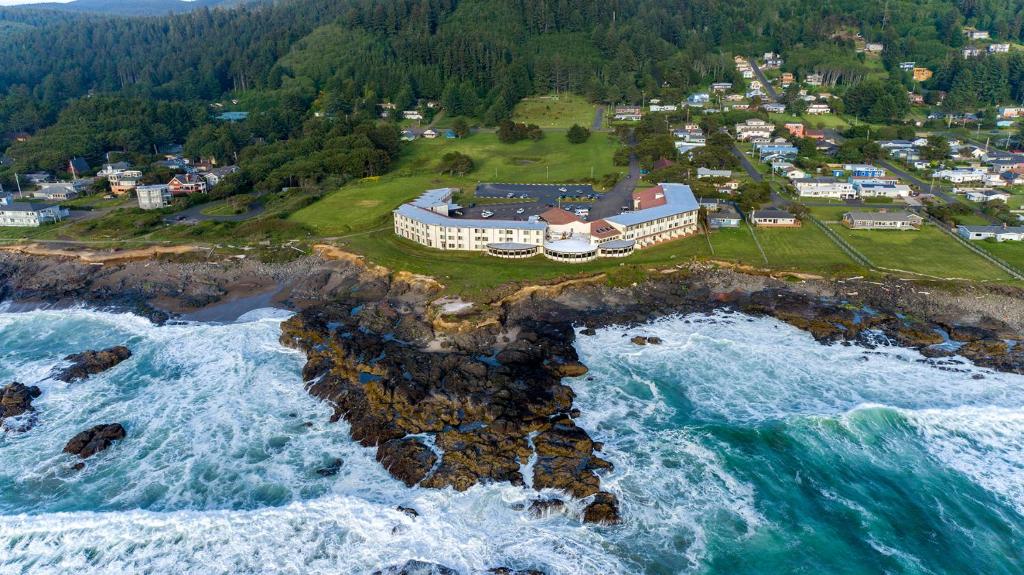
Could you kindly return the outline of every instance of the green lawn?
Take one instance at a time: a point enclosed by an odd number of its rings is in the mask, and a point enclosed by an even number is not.
[[[806,114],[799,116],[788,114],[769,114],[769,119],[774,123],[792,123],[797,122],[802,123],[809,128],[814,129],[819,127],[824,128],[846,129],[851,125],[843,116],[835,114],[816,115],[808,115]]]
[[[476,252],[444,252],[424,247],[397,236],[389,229],[346,238],[336,244],[346,249],[365,255],[375,263],[391,268],[435,277],[452,292],[469,297],[493,295],[488,292],[502,286],[533,281],[566,279],[585,273],[608,273],[614,276],[612,280],[631,282],[632,278],[641,279],[651,266],[667,266],[688,261],[695,257],[707,257],[708,251],[705,237],[698,236],[667,243],[640,251],[625,259],[608,258],[577,265],[554,262],[540,255],[524,260],[503,260]]]
[[[709,238],[714,250],[712,257],[719,260],[726,260],[757,267],[765,267],[765,261],[757,247],[746,223],[742,222],[739,228],[727,228],[713,231]]]
[[[527,98],[518,103],[513,112],[513,121],[538,124],[541,128],[568,128],[575,124],[588,128],[592,127],[597,106],[589,102],[583,97],[572,94],[553,95]]]
[[[288,220],[309,226],[319,235],[332,237],[365,231],[388,225],[391,211],[403,203],[418,196],[425,190],[440,187],[459,187],[470,193],[479,182],[560,183],[585,180],[590,177],[591,168],[597,177],[610,172],[624,170],[612,165],[612,156],[618,144],[613,136],[602,133],[594,134],[585,144],[570,145],[562,134],[549,134],[539,142],[524,141],[509,145],[500,143],[493,133],[479,133],[460,140],[419,140],[408,146],[397,167],[391,174],[378,178],[369,178],[348,185],[327,195],[321,200],[291,215]],[[438,158],[451,150],[469,154],[478,167],[465,177],[443,176],[434,172]]]
[[[1007,242],[983,241],[978,241],[973,244],[998,258],[1015,267],[1019,270],[1024,271],[1024,242],[1011,241]]]
[[[939,278],[953,278],[977,280],[1009,280],[1005,273],[934,226],[926,225],[917,231],[861,230],[850,230],[840,225],[832,225],[835,231],[877,266],[893,270],[899,270]]]
[[[768,258],[770,267],[799,270],[823,274],[852,273],[863,273],[864,271],[815,225],[809,221],[799,228],[756,228],[755,233]]]

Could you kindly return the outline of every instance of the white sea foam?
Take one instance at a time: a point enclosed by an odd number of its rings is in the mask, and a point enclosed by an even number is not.
[[[408,489],[388,476],[368,450],[350,441],[346,423],[328,424],[330,410],[305,393],[299,374],[302,356],[277,344],[281,315],[257,313],[229,325],[192,324],[157,327],[135,316],[72,310],[0,315],[0,382],[16,379],[42,386],[37,426],[28,433],[0,437],[0,471],[0,573],[363,573],[411,559],[441,562],[469,575],[499,565],[540,568],[551,574],[698,572],[721,540],[743,547],[772,526],[764,511],[764,495],[731,466],[740,455],[715,434],[714,427],[755,427],[776,422],[831,420],[883,405],[900,411],[936,459],[1017,504],[1024,500],[1024,379],[960,365],[967,373],[939,371],[910,350],[817,345],[805,334],[773,320],[726,314],[663,319],[641,329],[601,329],[596,337],[580,336],[579,350],[591,374],[571,381],[583,414],[578,423],[606,446],[603,455],[617,466],[602,483],[619,496],[626,522],[617,528],[585,527],[575,518],[582,503],[572,502],[569,513],[534,519],[516,508],[538,495],[510,485],[482,485],[463,492]],[[67,385],[45,378],[63,354],[123,343],[136,352],[132,360],[85,382]],[[122,421],[130,437],[74,473],[60,449],[73,432],[104,421]],[[817,487],[870,525],[876,519],[870,504]],[[883,536],[866,541],[877,551],[912,567],[917,559]],[[638,347],[625,336],[640,333],[662,337],[664,345]],[[322,477],[315,471],[336,457],[345,461],[336,477]],[[394,509],[398,504],[415,508],[421,515],[415,520]]]

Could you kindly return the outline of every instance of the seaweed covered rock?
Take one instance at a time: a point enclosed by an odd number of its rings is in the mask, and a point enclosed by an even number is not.
[[[112,424],[101,424],[80,433],[73,437],[65,446],[63,452],[85,459],[90,457],[109,448],[116,441],[124,439],[127,435],[123,426],[117,422]]]
[[[4,424],[5,419],[17,417],[35,411],[31,402],[42,394],[37,386],[26,386],[16,381],[0,388],[0,425]],[[16,427],[10,428],[9,431],[26,431],[32,426],[33,421],[29,420]]]
[[[92,375],[104,372],[130,358],[132,354],[126,346],[116,346],[111,348],[99,351],[88,351],[66,356],[63,360],[71,362],[71,365],[56,372],[53,377],[59,380],[70,383],[86,379]]]

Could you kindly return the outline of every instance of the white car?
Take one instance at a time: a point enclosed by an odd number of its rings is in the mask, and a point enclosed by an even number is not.
[[[516,210],[516,214],[522,215],[521,214],[525,213],[525,209],[524,208],[520,208]]]
[[[488,211],[486,210],[481,213],[481,217],[486,219],[492,217],[494,214],[494,212]]]
[[[506,198],[509,199],[511,199],[515,197],[515,194],[512,192],[510,192],[506,194]]]

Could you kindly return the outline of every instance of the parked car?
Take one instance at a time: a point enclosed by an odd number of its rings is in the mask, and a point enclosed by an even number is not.
[[[520,208],[516,210],[516,214],[522,215],[525,211],[525,209],[524,208]]]
[[[492,217],[495,213],[490,211],[486,210],[481,213],[481,217],[486,219]]]

